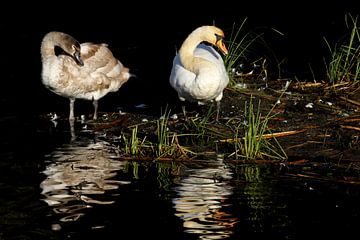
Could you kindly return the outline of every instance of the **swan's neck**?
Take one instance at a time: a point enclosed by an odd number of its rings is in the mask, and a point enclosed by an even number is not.
[[[197,46],[203,41],[198,32],[192,32],[186,39],[182,45],[179,51],[179,57],[182,64],[184,68],[196,74],[198,74],[200,69],[199,68],[202,62],[207,62],[207,61],[201,58],[196,57],[194,56],[194,52]]]
[[[44,37],[42,42],[41,45],[41,54],[42,58],[46,58],[50,57],[55,56],[55,45],[64,49],[62,45],[63,45],[63,41],[65,37],[65,34],[57,32],[50,32]]]

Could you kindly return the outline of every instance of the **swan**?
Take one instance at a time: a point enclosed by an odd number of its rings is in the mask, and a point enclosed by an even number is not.
[[[114,57],[107,44],[80,43],[70,35],[62,32],[53,31],[46,34],[41,42],[42,78],[42,83],[51,91],[59,95],[70,99],[70,109],[69,120],[74,120],[74,105],[75,99],[83,99],[93,101],[94,109],[93,119],[97,119],[98,100],[110,92],[116,92],[129,79],[131,75],[128,68],[124,67],[122,63]],[[63,51],[59,54],[56,54],[59,47]]]
[[[228,52],[228,51],[223,41],[224,35],[222,30],[214,26],[202,26],[197,28],[192,32],[188,36],[183,43],[179,51],[174,58],[170,76],[170,85],[177,91],[179,99],[183,102],[186,100],[192,102],[197,102],[201,105],[208,101],[215,101],[217,104],[217,110],[216,121],[218,121],[220,109],[220,102],[223,96],[223,91],[230,81],[222,58],[218,52],[212,47],[204,44],[201,42],[207,42],[219,48],[225,56]],[[185,118],[186,118],[185,106],[183,104],[182,108]]]

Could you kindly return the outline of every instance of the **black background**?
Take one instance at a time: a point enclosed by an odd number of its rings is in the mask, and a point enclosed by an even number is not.
[[[47,32],[56,30],[68,33],[81,42],[107,43],[115,56],[138,77],[130,79],[117,93],[112,93],[100,100],[100,111],[113,109],[120,104],[139,104],[162,105],[177,102],[177,94],[169,85],[168,80],[175,51],[190,32],[200,25],[216,25],[224,30],[226,37],[230,34],[234,23],[239,24],[247,17],[244,31],[263,32],[266,43],[278,60],[286,59],[283,69],[284,73],[283,77],[297,77],[301,80],[313,80],[314,76],[319,79],[324,79],[324,67],[323,59],[328,53],[323,37],[334,43],[346,34],[344,17],[346,13],[358,14],[359,10],[355,1],[321,2],[300,1],[281,3],[269,3],[269,1],[247,1],[197,2],[177,2],[164,3],[146,2],[100,2],[88,3],[71,2],[43,3],[38,6],[20,4],[16,7],[3,8],[0,22],[1,40],[1,66],[2,104],[9,112],[21,109],[20,113],[32,113],[36,114],[54,110],[68,112],[68,100],[55,95],[44,88],[41,83],[41,69],[40,46],[42,38]],[[280,36],[270,29],[280,30],[284,35]],[[254,56],[258,50],[260,57],[262,49],[254,49]],[[271,62],[269,68],[276,67],[276,62]],[[83,105],[92,108],[91,104],[87,103]],[[311,65],[313,73],[308,69]]]

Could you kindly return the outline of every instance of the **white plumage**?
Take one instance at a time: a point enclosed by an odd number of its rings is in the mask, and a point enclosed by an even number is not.
[[[173,60],[173,65],[170,77],[170,84],[177,92],[180,100],[183,101],[197,102],[200,104],[204,104],[205,102],[215,100],[217,103],[217,113],[216,120],[218,120],[220,108],[220,102],[223,96],[223,91],[229,83],[229,78],[222,58],[218,52],[212,47],[200,43],[205,41],[219,47],[224,54],[227,54],[227,50],[222,40],[224,36],[223,32],[219,28],[212,26],[203,26],[194,30],[187,38],[182,45],[178,53]],[[186,114],[184,105],[183,107],[184,114]]]

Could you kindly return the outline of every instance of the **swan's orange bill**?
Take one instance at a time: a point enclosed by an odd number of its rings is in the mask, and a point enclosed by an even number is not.
[[[217,43],[217,45],[224,55],[227,55],[228,53],[228,51],[225,45],[222,40],[219,40]]]

